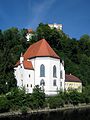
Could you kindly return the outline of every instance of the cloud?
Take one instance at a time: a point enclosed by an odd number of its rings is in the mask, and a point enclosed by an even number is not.
[[[45,19],[45,17],[47,14],[49,10],[52,6],[56,0],[44,0],[42,1],[40,3],[40,1],[36,3],[32,3],[32,6],[30,3],[29,7],[30,9],[28,10],[30,10],[29,14],[31,11],[30,19],[30,23],[28,23],[28,27],[32,26],[36,26],[37,25],[44,19]],[[31,4],[31,0],[30,0],[30,2]]]

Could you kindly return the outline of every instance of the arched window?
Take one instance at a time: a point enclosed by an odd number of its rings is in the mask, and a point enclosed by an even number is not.
[[[40,67],[40,77],[45,77],[45,66],[42,64]]]
[[[54,64],[53,69],[53,77],[56,77],[56,66]]]
[[[40,82],[40,86],[45,86],[45,81],[42,79]]]

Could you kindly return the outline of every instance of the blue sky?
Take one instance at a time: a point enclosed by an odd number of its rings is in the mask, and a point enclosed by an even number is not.
[[[90,0],[0,0],[0,29],[4,30],[9,28],[12,27],[17,27],[21,29],[22,28],[31,28],[35,29],[38,25],[40,22],[47,23],[55,23],[59,24],[59,23],[63,24],[63,31],[71,37],[79,39],[83,34],[89,34],[90,36]]]

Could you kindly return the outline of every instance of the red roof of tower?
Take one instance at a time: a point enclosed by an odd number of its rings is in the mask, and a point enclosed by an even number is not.
[[[35,32],[31,29],[27,29],[27,30],[28,33],[32,33]]]
[[[81,82],[81,80],[77,77],[73,75],[69,74],[71,75],[65,74],[65,82]]]
[[[31,61],[24,60],[23,63],[24,68],[27,69],[32,69],[33,70],[34,69]],[[16,68],[19,64],[20,66],[20,61],[18,61],[15,66]]]
[[[46,57],[44,56],[48,57],[52,57],[60,59],[60,58],[54,51],[50,46],[45,39],[43,39],[31,45],[27,50],[24,55],[24,59],[26,59],[36,57]]]

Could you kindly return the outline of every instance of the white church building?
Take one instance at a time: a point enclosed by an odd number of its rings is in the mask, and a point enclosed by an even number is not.
[[[20,87],[25,87],[27,93],[31,93],[33,92],[33,88],[37,85],[39,85],[40,86],[43,91],[44,89],[45,94],[48,95],[55,95],[60,90],[64,91],[65,80],[65,76],[64,63],[61,59],[50,46],[45,39],[43,39],[31,45],[24,54],[25,55],[21,55],[20,59],[16,64],[14,70],[15,77],[17,81],[17,86]]]

